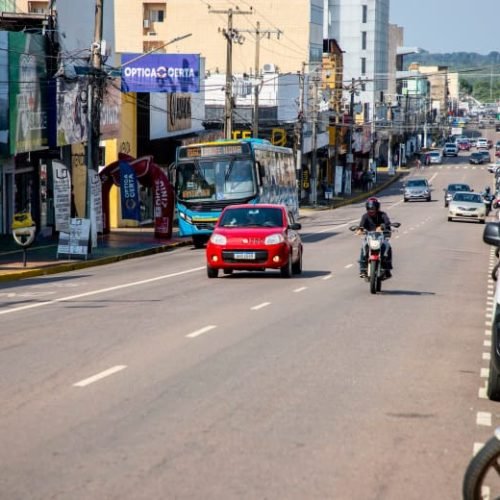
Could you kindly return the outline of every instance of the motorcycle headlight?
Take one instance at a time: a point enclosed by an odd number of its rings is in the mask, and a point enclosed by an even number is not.
[[[375,250],[380,250],[381,246],[381,244],[380,240],[376,239],[373,239],[369,240],[369,245],[370,249]]]
[[[212,234],[210,238],[211,243],[218,245],[226,245],[227,243],[227,238],[224,236],[220,234]]]
[[[266,245],[272,245],[276,244],[283,243],[285,240],[282,234],[280,233],[276,233],[278,234],[273,234],[266,237],[264,243]]]

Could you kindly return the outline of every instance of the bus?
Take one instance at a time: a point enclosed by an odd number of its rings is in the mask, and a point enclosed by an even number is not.
[[[180,236],[191,236],[195,248],[202,248],[208,239],[222,210],[229,205],[243,203],[267,203],[284,204],[296,219],[298,215],[298,191],[293,153],[291,149],[273,145],[267,140],[250,138],[237,140],[225,140],[181,146],[177,148],[174,170],[177,217]]]

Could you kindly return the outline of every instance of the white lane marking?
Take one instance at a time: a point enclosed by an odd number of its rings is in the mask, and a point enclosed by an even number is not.
[[[202,328],[198,330],[192,332],[186,335],[186,338],[194,338],[199,336],[212,330],[216,328],[216,325],[209,325],[207,326]]]
[[[349,269],[349,268],[353,267],[353,264],[349,264],[345,266],[345,269]]]
[[[435,173],[430,177],[429,182],[432,182],[436,177],[437,175],[438,177],[438,172]]]
[[[491,336],[491,330],[488,329],[484,331],[485,336]]]
[[[0,311],[0,315],[3,315],[26,310],[50,305],[96,295],[108,292],[132,287],[154,282],[195,272],[206,269],[207,267],[203,266],[178,272],[147,279],[115,286],[74,295],[55,299],[49,301],[26,305]]]
[[[493,315],[492,313],[486,313],[485,317],[489,319],[492,319]]]
[[[270,302],[264,302],[262,303],[257,305],[250,308],[252,310],[256,310],[254,311],[261,309],[270,305]]]
[[[332,274],[330,274],[322,278],[322,280],[328,280],[332,278],[333,277]]]
[[[473,456],[474,456],[483,448],[484,444],[484,443],[479,442],[475,442],[473,446]]]
[[[490,327],[492,326],[492,322],[488,321],[486,321],[485,324],[485,326]]]
[[[299,293],[307,289],[307,288],[305,285],[304,287],[300,287],[292,291],[295,293]]]
[[[487,412],[477,412],[476,420],[476,424],[478,425],[485,426],[491,426],[492,424],[492,417],[491,413]]]
[[[488,399],[487,394],[487,388],[485,387],[480,387],[478,393],[478,398],[483,399]]]
[[[482,359],[485,360],[490,360],[491,356],[489,352],[483,352],[482,355]]]
[[[491,347],[492,343],[491,345],[491,340],[484,340],[483,342],[483,346],[486,347]]]
[[[481,378],[489,378],[489,368],[481,368],[480,375]]]
[[[319,234],[330,231],[333,229],[338,229],[346,227],[348,227],[353,224],[360,221],[358,220],[360,219],[354,219],[352,220],[347,222],[339,225],[332,225],[325,229],[316,232],[312,232],[312,234]]]
[[[126,368],[126,365],[118,365],[103,371],[97,374],[82,380],[78,382],[73,384],[73,386],[78,387],[84,387],[98,381],[102,379],[118,372]]]

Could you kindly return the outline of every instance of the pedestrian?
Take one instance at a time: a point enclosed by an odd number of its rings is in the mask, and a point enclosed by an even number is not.
[[[421,170],[422,166],[422,164],[420,158],[417,157],[416,162],[415,162],[417,170]]]

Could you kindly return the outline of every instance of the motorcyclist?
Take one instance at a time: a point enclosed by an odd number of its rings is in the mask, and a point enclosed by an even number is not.
[[[391,236],[391,223],[387,213],[380,210],[380,203],[377,198],[371,197],[365,202],[366,212],[361,219],[359,225],[361,234],[363,228],[365,231],[383,231],[388,238]],[[385,271],[385,277],[388,278],[392,277],[391,270],[393,269],[392,262],[392,250],[388,240],[386,239],[382,246],[382,267]],[[366,240],[364,240],[361,249],[359,262],[360,268],[360,277],[364,279],[367,275],[368,255],[368,250]]]
[[[486,208],[486,215],[488,215],[492,208],[494,198],[495,198],[491,192],[491,188],[487,185],[481,195],[483,198]]]

